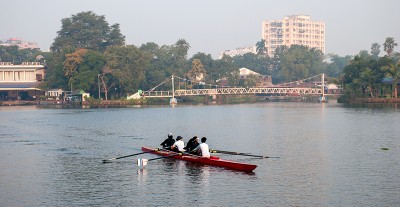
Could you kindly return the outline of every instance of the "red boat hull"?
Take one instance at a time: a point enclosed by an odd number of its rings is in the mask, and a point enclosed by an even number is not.
[[[170,151],[166,150],[159,150],[152,148],[146,147],[142,147],[142,151],[147,152],[148,152],[162,156],[169,156],[176,159],[188,161],[192,162],[205,164],[215,166],[224,167],[229,169],[248,172],[251,172],[258,166],[256,165],[249,164],[245,163],[241,163],[227,160],[219,159],[221,158],[214,156],[209,157],[211,158],[206,158],[194,155],[188,154],[172,156],[175,152]]]

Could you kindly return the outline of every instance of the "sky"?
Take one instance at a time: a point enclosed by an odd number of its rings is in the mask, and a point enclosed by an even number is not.
[[[11,37],[18,37],[25,41],[36,42],[43,52],[48,50],[61,27],[61,20],[84,11],[92,11],[98,15],[104,15],[110,25],[120,23],[121,33],[125,36],[126,44],[139,46],[148,42],[154,42],[160,45],[171,45],[180,39],[184,39],[190,44],[189,57],[199,52],[210,54],[216,59],[221,51],[251,46],[261,39],[261,26],[263,20],[282,20],[284,16],[301,14],[310,16],[312,21],[324,21],[326,28],[326,53],[333,53],[341,56],[357,54],[361,50],[370,50],[371,45],[376,42],[381,44],[381,55],[383,55],[383,43],[387,37],[393,37],[400,47],[400,0],[253,0],[113,0],[0,0],[0,40],[5,40]],[[398,46],[395,51],[400,51]]]

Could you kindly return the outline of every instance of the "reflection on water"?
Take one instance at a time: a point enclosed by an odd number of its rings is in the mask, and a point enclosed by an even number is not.
[[[341,105],[334,103],[320,104],[306,103],[264,103],[259,104],[196,106],[187,105],[126,108],[80,109],[47,109],[35,107],[0,107],[0,198],[0,206],[184,206],[188,205],[203,206],[396,206],[400,201],[400,168],[399,111],[396,105],[373,105],[361,106]],[[191,136],[206,136],[211,149],[250,153],[281,158],[256,159],[240,156],[217,154],[221,158],[259,165],[253,173],[245,173],[167,158],[151,161],[142,169],[135,164],[138,158],[150,159],[158,156],[149,153],[117,160],[111,163],[101,163],[102,159],[127,155],[139,152],[142,146],[157,147],[169,132],[183,136],[185,141]]]

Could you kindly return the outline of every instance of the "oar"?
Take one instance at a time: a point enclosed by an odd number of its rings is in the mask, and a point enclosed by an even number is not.
[[[158,157],[159,158],[145,159],[140,158],[137,160],[137,164],[139,167],[143,167],[146,166],[148,161],[151,161],[161,159],[175,156],[180,155],[182,155],[182,153],[174,153],[174,154],[166,156]]]
[[[265,158],[281,158],[279,157],[274,157],[266,156],[258,155],[254,155],[247,153],[233,152],[229,151],[215,150],[211,150],[212,153],[220,153],[234,155],[248,156],[250,157]]]
[[[155,150],[144,152],[133,154],[119,157],[107,159],[108,160],[103,160],[103,163],[109,163],[113,161],[114,160],[120,159],[124,158],[138,155],[142,154],[149,153],[156,151],[160,150],[159,149],[155,149]]]

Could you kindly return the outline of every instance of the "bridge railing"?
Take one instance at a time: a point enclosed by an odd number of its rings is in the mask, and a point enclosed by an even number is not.
[[[217,88],[215,89],[205,89],[175,90],[175,94],[172,94],[172,91],[148,91],[144,92],[144,97],[172,97],[172,95],[177,96],[185,96],[208,95],[227,95],[232,94],[230,95],[247,94],[265,94],[298,95],[318,95],[322,94],[322,88]]]
[[[172,97],[172,91],[147,91],[143,92],[142,96],[147,97]]]

